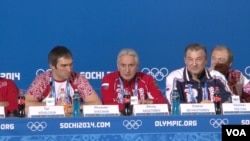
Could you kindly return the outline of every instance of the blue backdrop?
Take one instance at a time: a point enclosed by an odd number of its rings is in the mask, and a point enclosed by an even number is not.
[[[131,47],[138,51],[140,58],[140,70],[147,72],[151,72],[164,92],[165,84],[165,76],[171,71],[184,65],[183,54],[185,46],[191,42],[198,42],[207,46],[209,52],[214,45],[220,44],[224,44],[230,47],[234,53],[235,59],[233,66],[241,70],[249,77],[250,75],[250,58],[249,54],[250,38],[250,0],[244,0],[237,1],[233,0],[145,0],[80,0],[71,1],[65,0],[27,0],[23,1],[17,0],[6,1],[0,1],[0,43],[1,53],[0,57],[1,63],[0,72],[0,76],[12,79],[16,82],[19,88],[27,89],[37,73],[41,73],[49,68],[47,60],[47,55],[51,48],[57,45],[64,45],[72,50],[74,57],[74,70],[86,76],[98,93],[102,76],[110,71],[116,70],[116,56],[119,50],[125,47]]]

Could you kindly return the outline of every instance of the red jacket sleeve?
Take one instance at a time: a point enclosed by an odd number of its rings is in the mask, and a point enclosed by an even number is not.
[[[167,103],[168,105],[168,102],[164,96],[163,95],[155,80],[150,76],[148,76],[147,81],[148,85],[146,86],[148,86],[148,90],[153,98],[154,98],[153,101],[154,104],[163,104]],[[150,96],[149,94],[148,96]]]
[[[10,102],[9,103],[9,105],[5,107],[5,113],[7,114],[9,112],[15,112],[13,111],[17,110],[17,101],[19,93],[19,91],[16,85],[13,80],[7,80],[7,85],[6,90],[4,96],[5,94],[6,101]]]

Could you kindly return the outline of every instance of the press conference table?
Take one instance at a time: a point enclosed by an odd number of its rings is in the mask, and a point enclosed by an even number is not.
[[[187,141],[221,141],[221,124],[250,124],[250,115],[196,115],[194,116],[131,116],[109,117],[81,117],[75,118],[73,117],[57,118],[6,118],[0,119],[0,140],[9,141],[82,141],[154,141],[174,141],[178,140]]]

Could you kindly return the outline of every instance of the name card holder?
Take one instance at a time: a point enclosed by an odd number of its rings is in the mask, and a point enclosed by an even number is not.
[[[180,103],[181,115],[215,115],[215,108],[213,103],[197,103],[193,104],[189,103],[185,104],[187,103],[183,104],[185,103],[181,104]]]
[[[223,103],[222,106],[223,111],[223,115],[230,115],[245,114],[250,114],[250,103]]]
[[[118,105],[83,105],[83,116],[86,117],[107,117],[120,116],[119,108]]]
[[[0,106],[0,118],[5,118],[5,115],[4,106]]]
[[[50,117],[65,117],[64,108],[63,106],[30,106],[28,110],[28,113],[27,117],[32,118]]]
[[[168,106],[167,104],[141,104],[137,105],[133,105],[133,115],[136,116],[156,116],[169,115]]]

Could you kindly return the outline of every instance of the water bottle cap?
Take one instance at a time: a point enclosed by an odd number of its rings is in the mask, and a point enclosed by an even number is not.
[[[19,89],[19,96],[24,96],[25,92],[25,90],[23,89]]]

